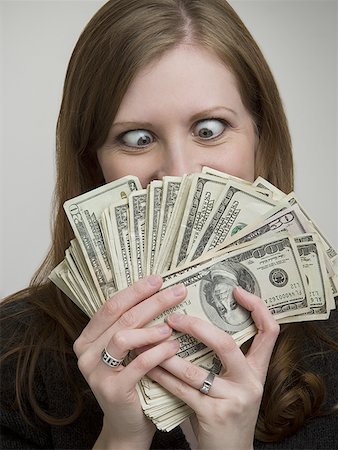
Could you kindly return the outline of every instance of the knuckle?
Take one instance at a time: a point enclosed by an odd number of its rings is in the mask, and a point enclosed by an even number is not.
[[[264,389],[262,384],[258,382],[255,382],[250,390],[250,393],[252,397],[252,398],[255,403],[260,402],[263,395]]]
[[[187,393],[188,388],[187,384],[180,380],[176,380],[178,381],[175,384],[175,395],[180,398],[181,397],[185,397]]]
[[[225,417],[227,417],[229,413],[229,405],[225,406],[222,402],[215,402],[214,406],[213,407],[212,415],[213,423],[216,425],[223,425],[224,423]]]
[[[269,339],[276,339],[278,336],[280,332],[280,326],[273,317],[264,327],[264,329],[262,330],[265,336],[269,337]]]
[[[152,304],[153,304],[156,311],[161,312],[165,311],[170,305],[171,307],[171,299],[170,295],[165,291],[167,290],[163,290],[156,294],[152,297]]]
[[[80,371],[85,377],[88,371],[88,363],[87,359],[83,353],[78,359],[77,364]]]
[[[102,313],[105,317],[106,315],[115,317],[119,315],[120,311],[120,307],[119,302],[117,296],[105,302],[102,307]]]
[[[223,337],[223,339],[219,341],[219,344],[217,344],[216,352],[221,352],[222,354],[229,353],[233,352],[238,350],[238,346],[234,339],[229,335],[225,334]]]
[[[124,332],[122,331],[117,331],[113,336],[111,340],[112,340],[113,345],[117,347],[119,350],[123,351],[128,350],[128,341]]]
[[[229,406],[230,413],[234,418],[240,417],[244,414],[248,407],[249,406],[242,396],[237,396],[232,398],[231,404]]]
[[[132,328],[137,327],[138,323],[138,321],[136,317],[134,312],[132,310],[128,310],[120,317],[119,321],[118,321],[121,326],[127,328]]]
[[[139,299],[145,299],[147,296],[147,291],[146,284],[144,279],[142,279],[137,281],[127,288],[131,293]]]
[[[151,367],[152,369],[152,365],[150,356],[145,353],[147,352],[140,354],[135,360],[134,359],[136,368],[142,371],[146,371],[150,370]]]
[[[269,332],[272,336],[277,337],[279,335],[280,331],[280,324],[278,324],[276,320],[273,320],[270,325],[268,329]]]
[[[186,367],[183,374],[184,378],[189,381],[194,381],[199,380],[199,369],[198,367],[193,365],[190,365]]]
[[[77,339],[76,339],[73,345],[73,350],[76,356],[79,358],[79,356],[81,353],[82,348],[81,339],[79,338]]]

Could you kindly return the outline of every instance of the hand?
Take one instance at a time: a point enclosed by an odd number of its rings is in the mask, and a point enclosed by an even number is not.
[[[195,423],[192,423],[201,450],[211,449],[216,450],[248,450],[253,449],[253,438],[267,371],[272,351],[279,332],[279,326],[262,300],[240,288],[235,288],[234,293],[237,302],[251,312],[258,331],[248,352],[245,356],[230,335],[211,324],[200,319],[182,314],[174,314],[168,317],[168,324],[176,330],[187,333],[202,342],[215,351],[222,363],[224,371],[215,378],[207,396],[199,391],[208,374],[204,369],[192,364],[177,356],[171,357],[149,372],[148,376],[189,405],[195,412]]]
[[[164,311],[182,301],[186,293],[185,285],[178,285],[158,292],[162,285],[162,278],[154,274],[139,281],[128,288],[116,294],[100,308],[90,321],[74,344],[74,350],[78,358],[78,366],[92,390],[104,414],[104,422],[102,431],[96,444],[96,448],[115,449],[131,448],[136,449],[149,448],[155,429],[154,425],[147,419],[143,413],[135,386],[140,379],[150,370],[177,352],[179,344],[174,340],[168,340],[172,331],[171,327],[166,324],[145,328],[142,327]],[[104,348],[117,359],[123,359],[131,349],[152,346],[138,356],[128,366],[109,367],[101,360],[101,353]]]

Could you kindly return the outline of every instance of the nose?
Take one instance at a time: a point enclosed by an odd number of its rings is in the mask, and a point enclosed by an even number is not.
[[[160,176],[162,177],[166,175],[171,176],[180,176],[191,173],[196,172],[200,172],[202,168],[202,164],[199,162],[197,152],[194,152],[190,146],[183,142],[164,146],[163,151],[162,158],[161,171]]]

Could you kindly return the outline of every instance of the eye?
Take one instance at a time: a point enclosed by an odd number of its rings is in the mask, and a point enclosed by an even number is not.
[[[212,139],[218,137],[223,133],[227,126],[224,120],[218,119],[206,119],[198,122],[193,131],[193,135],[206,140]]]
[[[119,138],[120,141],[125,145],[131,147],[144,147],[154,142],[154,138],[152,134],[149,132],[145,130],[133,130],[122,134]]]

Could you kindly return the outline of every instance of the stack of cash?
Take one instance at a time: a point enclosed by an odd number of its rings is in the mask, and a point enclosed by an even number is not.
[[[205,319],[231,334],[240,346],[257,332],[250,313],[235,302],[232,293],[234,286],[240,286],[262,298],[278,322],[285,323],[327,319],[335,304],[334,298],[337,294],[338,280],[334,263],[337,253],[310,218],[293,193],[286,194],[261,177],[251,183],[204,166],[202,172],[176,177],[168,177],[153,181],[143,190],[137,177],[129,176],[117,180],[65,202],[64,208],[76,236],[66,251],[65,258],[50,274],[50,279],[90,317],[116,292],[149,274],[158,273],[164,277],[163,288],[182,282],[187,288],[187,296],[181,304],[164,312],[151,322],[149,326],[163,321],[173,310]],[[137,387],[144,413],[162,430],[169,431],[192,414],[192,409],[145,376]],[[221,371],[220,361],[211,350],[191,336],[175,332],[172,337],[180,342],[179,356],[216,373]]]

